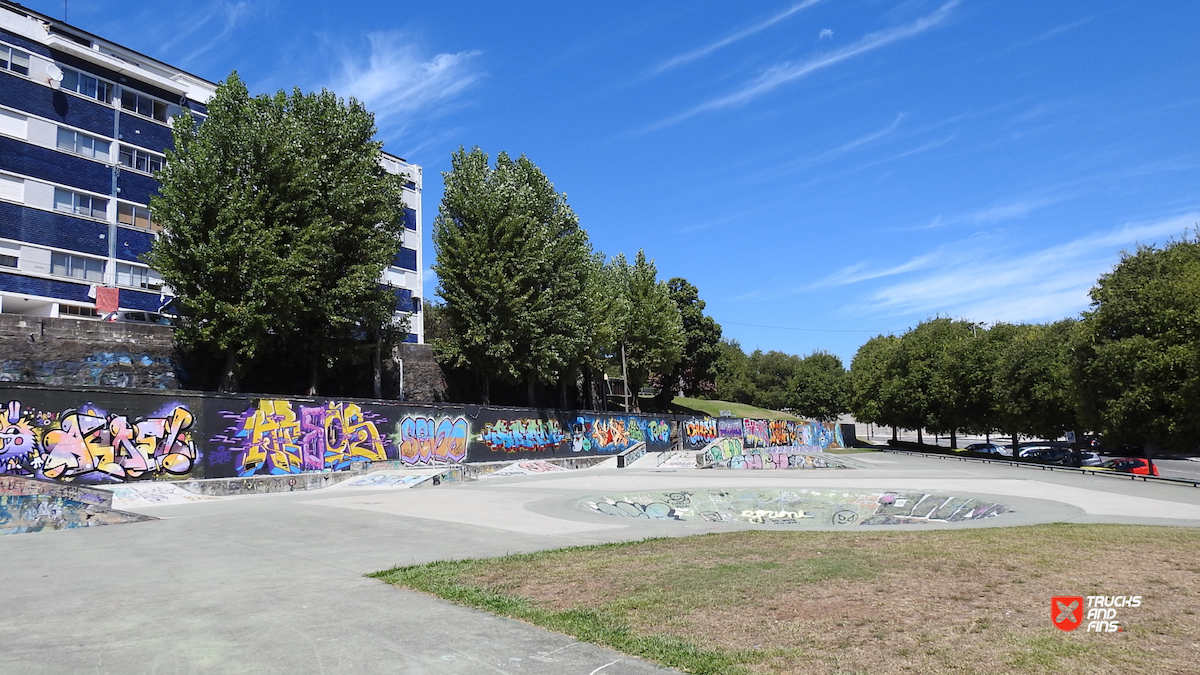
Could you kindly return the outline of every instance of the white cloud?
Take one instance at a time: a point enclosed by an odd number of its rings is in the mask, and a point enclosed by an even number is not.
[[[474,63],[481,52],[473,51],[424,55],[414,43],[397,33],[375,33],[368,36],[370,53],[364,58],[349,54],[341,59],[342,71],[329,88],[343,96],[353,96],[375,112],[377,121],[381,127],[397,120],[409,120],[417,116],[426,117],[435,116],[476,82],[482,75]]]
[[[870,293],[858,306],[844,308],[851,313],[868,311],[876,315],[925,317],[939,314],[985,321],[1026,322],[1056,320],[1077,314],[1088,306],[1088,292],[1099,277],[1118,263],[1121,250],[1133,250],[1139,243],[1159,242],[1180,235],[1200,219],[1200,212],[1191,212],[1096,233],[1039,250],[1021,251],[986,236],[948,244],[872,276],[856,269],[843,272],[849,283],[912,271],[921,273],[882,287]]]
[[[707,111],[742,105],[781,86],[851,58],[917,35],[946,21],[961,0],[950,0],[933,13],[908,24],[871,33],[851,45],[819,55],[799,63],[789,62],[778,64],[770,68],[755,80],[730,94],[704,103],[655,125],[651,129],[660,128],[674,124]]]
[[[824,40],[822,39],[832,38],[833,34],[833,30],[826,28],[819,31],[818,39]]]
[[[759,32],[820,1],[821,0],[805,0],[794,4],[789,8],[747,28],[743,29],[702,47],[673,57],[664,62],[652,70],[647,76],[650,77],[701,58],[711,53]]]

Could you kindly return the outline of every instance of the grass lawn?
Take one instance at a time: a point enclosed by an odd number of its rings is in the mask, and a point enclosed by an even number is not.
[[[785,413],[764,409],[749,405],[724,401],[682,397],[675,397],[672,402],[675,406],[693,409],[714,417],[719,416],[722,409],[732,412],[734,417],[758,419],[773,419],[798,420],[802,418]]]
[[[1200,530],[1143,526],[1055,524],[1024,527],[926,531],[793,532],[747,531],[575,548],[483,560],[449,561],[389,570],[373,575],[386,581],[529,622],[692,673],[873,673],[1014,673],[1147,674],[1199,672],[1200,648]],[[1140,608],[1117,610],[1123,633],[1061,632],[1049,620],[1052,596],[1142,595]]]

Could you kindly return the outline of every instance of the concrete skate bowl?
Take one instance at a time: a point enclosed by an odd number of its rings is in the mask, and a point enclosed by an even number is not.
[[[580,509],[613,517],[667,521],[694,521],[783,526],[819,529],[884,525],[926,525],[965,524],[995,518],[1011,511],[1007,505],[980,498],[914,491],[875,491],[848,489],[815,490],[729,489],[631,493],[584,499],[579,504]]]
[[[109,508],[112,495],[94,488],[61,485],[46,481],[9,476],[4,476],[0,481],[0,535],[19,534],[33,532],[76,528],[150,520],[155,518]]]

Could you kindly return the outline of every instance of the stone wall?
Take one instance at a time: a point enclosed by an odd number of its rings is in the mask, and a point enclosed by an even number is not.
[[[399,380],[397,362],[403,361],[403,400],[417,402],[442,402],[447,400],[447,380],[442,369],[435,360],[431,347],[426,344],[402,343],[393,354],[393,363],[388,365],[396,372],[395,379]]]
[[[0,381],[61,386],[85,385],[161,389],[173,389],[179,386],[173,331],[169,326],[60,318],[49,318],[0,313]]]

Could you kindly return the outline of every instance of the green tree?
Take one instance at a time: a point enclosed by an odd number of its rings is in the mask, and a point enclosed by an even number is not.
[[[669,404],[676,392],[682,390],[684,395],[693,397],[709,394],[715,391],[716,363],[720,356],[721,328],[713,318],[704,314],[706,303],[699,298],[699,289],[683,278],[675,277],[667,282],[668,290],[680,313],[684,334],[684,345],[681,359],[670,372],[660,378],[660,404]]]
[[[766,351],[756,350],[748,357],[749,377],[753,385],[753,397],[750,404],[760,407],[773,410],[791,409],[796,407],[797,401],[793,391],[792,384],[801,366],[801,359],[797,356],[776,350]]]
[[[224,390],[236,390],[239,365],[280,344],[303,352],[310,364],[310,392],[316,392],[320,371],[370,334],[377,344],[393,330],[394,293],[379,285],[381,274],[401,245],[402,177],[387,174],[379,164],[381,144],[374,140],[374,117],[356,100],[343,101],[330,92],[251,97],[235,71],[219,88],[208,106],[209,117],[198,127],[187,114],[173,125],[174,147],[158,177],[161,185],[150,206],[164,230],[146,258],[173,291],[183,320],[177,334],[185,345],[214,347],[226,356],[220,387]]]
[[[1125,254],[1116,269],[1102,276],[1091,292],[1092,305],[1082,318],[1074,344],[1072,363],[1084,423],[1114,443],[1138,443],[1180,450],[1195,449],[1200,430],[1200,328],[1200,239],[1194,236],[1160,247],[1142,246],[1133,254]]]
[[[893,378],[892,358],[901,338],[890,335],[879,335],[869,340],[860,347],[852,360],[849,375],[849,409],[858,422],[895,427],[899,425],[898,400],[899,388]]]
[[[1075,389],[1070,371],[1071,341],[1076,321],[1069,319],[1046,325],[1022,325],[1005,327],[1008,335],[999,352],[993,377],[998,427],[1012,436],[1013,448],[1017,446],[1019,434],[1044,438],[1057,438],[1067,431],[1079,428],[1075,402]]]
[[[848,409],[849,388],[848,375],[839,357],[827,352],[817,351],[801,360],[789,384],[792,395],[792,407],[799,416],[825,422],[834,421]]]
[[[682,359],[685,340],[680,311],[672,299],[666,283],[658,280],[655,262],[647,260],[643,251],[639,250],[633,265],[628,264],[623,254],[618,254],[610,263],[615,285],[620,289],[628,308],[623,325],[619,327],[616,343],[623,348],[628,380],[627,385],[630,389],[634,408],[640,410],[637,394],[653,374],[668,372]]]
[[[452,169],[444,174],[444,194],[433,231],[439,281],[437,293],[445,301],[450,333],[433,344],[443,361],[475,372],[485,404],[490,402],[490,382],[496,378],[526,385],[530,405],[535,405],[535,384],[553,382],[583,360],[592,341],[584,328],[589,320],[588,284],[594,273],[590,245],[566,199],[526,156],[513,160],[502,151],[491,168],[488,156],[476,147],[470,153],[461,148],[452,156]]]
[[[722,339],[719,345],[720,354],[715,365],[716,373],[716,396],[723,400],[740,403],[751,404],[754,399],[755,387],[749,375],[749,358],[741,348],[740,344],[735,339]]]

